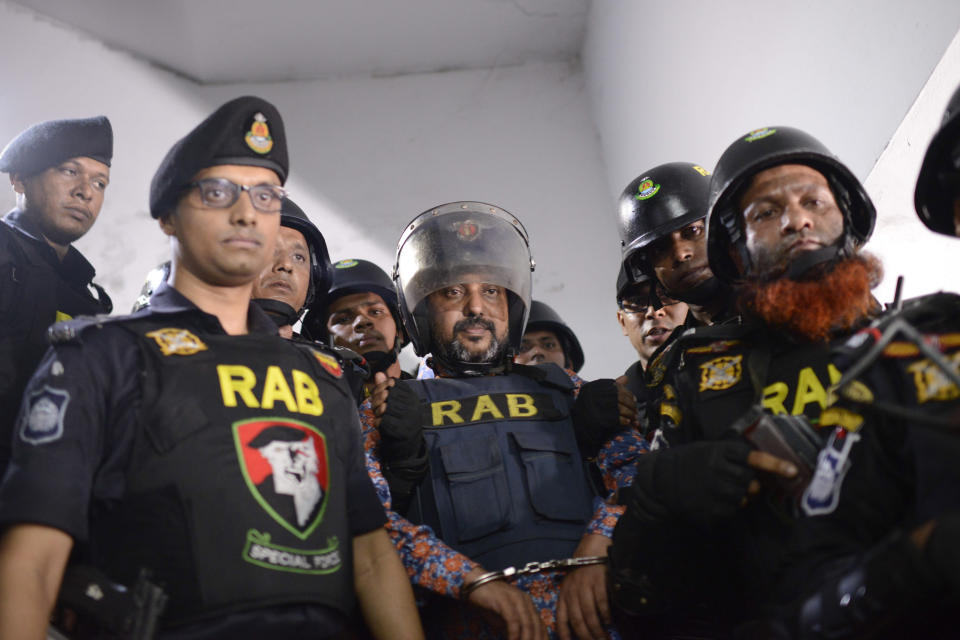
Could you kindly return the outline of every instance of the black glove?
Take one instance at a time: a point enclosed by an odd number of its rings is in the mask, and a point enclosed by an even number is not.
[[[428,471],[428,459],[421,420],[421,405],[419,397],[409,386],[399,383],[390,389],[387,398],[387,404],[378,429],[381,439],[379,450],[384,476],[390,486],[393,509],[400,513],[405,512],[415,489]]]
[[[618,392],[616,382],[611,379],[597,379],[583,384],[571,412],[576,439],[581,452],[586,457],[594,457],[604,443],[624,428],[619,422]]]
[[[740,506],[755,472],[746,462],[752,446],[739,440],[692,443],[649,453],[637,459],[637,472],[632,485],[621,492],[620,502],[628,507],[626,511],[642,521],[652,522],[678,519],[700,525],[708,525],[714,522],[732,517]]]

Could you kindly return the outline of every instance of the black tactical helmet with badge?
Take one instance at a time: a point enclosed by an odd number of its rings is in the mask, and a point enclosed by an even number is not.
[[[809,134],[791,127],[767,127],[752,131],[736,140],[724,151],[714,171],[710,184],[710,202],[708,210],[707,238],[710,267],[716,277],[725,283],[735,283],[751,272],[751,260],[747,251],[739,203],[740,198],[754,176],[760,171],[784,164],[797,164],[809,166],[822,174],[828,183],[844,218],[844,231],[837,245],[810,252],[791,266],[791,277],[800,275],[812,266],[850,254],[865,243],[872,233],[876,217],[876,209],[857,177],[821,143]],[[731,250],[745,267],[745,273],[740,272]]]
[[[915,193],[915,208],[922,222],[933,231],[946,235],[955,236],[957,227],[956,221],[957,211],[955,203],[960,197],[960,87],[958,87],[948,102],[940,127],[931,141],[926,152],[917,182]]]
[[[462,201],[441,205],[422,213],[407,225],[399,240],[393,275],[404,325],[418,355],[425,356],[431,348],[432,339],[427,297],[435,291],[463,282],[484,282],[503,287],[508,295],[509,332],[507,349],[502,362],[479,364],[447,362],[446,366],[466,375],[479,373],[483,370],[507,364],[520,344],[529,313],[534,262],[530,254],[528,237],[525,229],[518,219],[508,212],[496,206],[478,202]]]
[[[408,342],[405,336],[396,293],[392,279],[386,272],[374,263],[363,259],[350,258],[341,260],[332,265],[330,282],[325,295],[318,296],[305,321],[311,337],[318,340],[326,340],[330,337],[327,325],[329,317],[329,308],[334,301],[347,295],[370,292],[380,296],[386,304],[395,320],[398,331],[397,351]]]
[[[710,172],[695,163],[675,162],[657,166],[644,173],[627,185],[619,200],[619,222],[624,273],[630,284],[638,284],[648,279],[655,279],[655,274],[646,254],[649,246],[656,241],[706,217],[710,180]],[[704,303],[717,294],[716,279],[709,278],[684,294],[669,292],[673,297],[694,303]]]

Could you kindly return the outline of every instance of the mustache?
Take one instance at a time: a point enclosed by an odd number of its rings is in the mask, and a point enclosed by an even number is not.
[[[473,318],[467,318],[457,322],[454,326],[453,331],[454,335],[460,332],[471,328],[480,327],[485,328],[493,334],[495,331],[495,327],[492,321],[481,317],[475,317]]]

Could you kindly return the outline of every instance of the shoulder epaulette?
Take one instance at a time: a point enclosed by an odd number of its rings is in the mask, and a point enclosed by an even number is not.
[[[48,328],[47,335],[50,344],[61,344],[79,340],[81,333],[93,327],[100,328],[108,324],[126,320],[129,316],[114,316],[103,314],[92,316],[82,316],[69,320],[55,323]]]

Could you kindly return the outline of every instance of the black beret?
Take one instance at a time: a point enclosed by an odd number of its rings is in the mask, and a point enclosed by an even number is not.
[[[0,172],[28,176],[37,174],[66,160],[77,157],[89,157],[110,167],[113,151],[113,134],[111,124],[106,116],[98,116],[93,118],[53,120],[35,124],[19,134],[0,153]]]
[[[281,425],[272,425],[264,429],[252,440],[248,443],[247,447],[258,449],[263,447],[275,441],[288,442],[297,442],[305,440],[308,437],[306,433],[293,427]]]
[[[245,96],[230,101],[223,105],[173,146],[162,161],[151,182],[150,205],[152,217],[158,218],[173,209],[184,187],[192,181],[197,172],[211,166],[232,164],[264,167],[275,171],[283,184],[286,179],[289,165],[283,123],[280,114],[273,105],[259,97]]]

